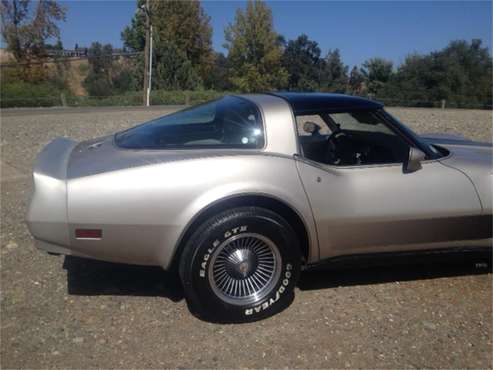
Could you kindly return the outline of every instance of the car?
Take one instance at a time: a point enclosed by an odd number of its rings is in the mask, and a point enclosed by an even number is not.
[[[300,271],[345,256],[481,247],[492,248],[492,145],[449,135],[418,136],[386,111],[381,103],[358,97],[325,93],[273,93],[227,96],[165,116],[112,135],[78,143],[66,138],[56,138],[39,153],[33,169],[34,189],[27,216],[28,227],[40,249],[48,252],[122,263],[159,266],[179,274],[190,310],[204,320],[227,322],[248,322],[271,316],[286,307],[292,298]]]

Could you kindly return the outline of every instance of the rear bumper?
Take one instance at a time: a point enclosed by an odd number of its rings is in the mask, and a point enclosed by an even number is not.
[[[65,246],[59,245],[41,240],[37,239],[35,239],[35,244],[36,248],[44,252],[56,254],[66,255],[70,255],[80,257],[93,258],[92,256],[86,255],[77,251],[71,249]]]
[[[71,250],[63,246],[58,245],[50,243],[37,239],[35,239],[35,244],[36,248],[40,250],[45,252],[57,254],[70,255],[72,254]]]

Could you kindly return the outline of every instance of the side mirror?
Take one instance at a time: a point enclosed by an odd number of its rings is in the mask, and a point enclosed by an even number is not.
[[[411,173],[416,171],[422,168],[421,162],[426,159],[426,155],[422,151],[414,147],[410,147],[407,161],[404,162],[403,167],[403,172],[406,173]]]

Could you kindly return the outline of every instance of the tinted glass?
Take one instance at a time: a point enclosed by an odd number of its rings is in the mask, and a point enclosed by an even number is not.
[[[176,148],[261,148],[264,144],[264,132],[260,114],[256,106],[247,100],[241,98],[228,96],[218,100],[207,103],[156,119],[147,123],[117,134],[116,139],[117,145],[127,148],[157,149]]]
[[[337,124],[339,129],[344,130],[358,131],[373,132],[380,132],[383,134],[396,136],[394,132],[388,127],[384,124],[382,120],[378,118],[379,117],[372,112],[368,111],[355,111],[357,112],[334,113],[329,115],[336,124]]]
[[[318,114],[304,115],[296,115],[298,127],[298,137],[304,156],[313,161],[336,166],[354,166],[384,164],[403,163],[407,158],[409,151],[409,145],[406,140],[390,128],[387,121],[374,110],[359,110],[333,113],[322,112]]]

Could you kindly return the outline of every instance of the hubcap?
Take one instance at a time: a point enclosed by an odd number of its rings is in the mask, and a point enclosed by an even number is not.
[[[258,302],[268,294],[279,278],[281,270],[281,258],[277,246],[268,238],[262,235],[254,233],[246,233],[232,236],[219,245],[211,257],[211,261],[209,269],[209,279],[212,289],[219,298],[231,304],[242,305]]]

